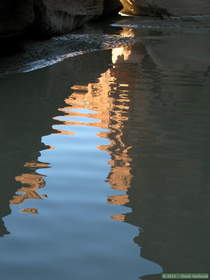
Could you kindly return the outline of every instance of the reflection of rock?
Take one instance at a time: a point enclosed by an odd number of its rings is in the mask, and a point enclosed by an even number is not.
[[[34,214],[38,214],[38,210],[35,208],[25,208],[21,210],[21,212],[26,213]]]
[[[11,200],[10,199],[10,204],[15,204],[17,205],[23,203],[25,200],[30,199],[41,199],[41,197],[37,192],[39,189],[44,187],[45,185],[44,176],[39,174],[33,174],[25,173],[27,174],[23,174],[20,176],[16,176],[15,179],[18,183],[19,182],[24,185],[28,185],[25,187],[20,187],[18,190],[18,192],[24,193],[22,194],[15,194]]]
[[[39,198],[43,195],[37,195],[33,192],[43,185],[43,178],[40,178],[41,175],[28,172],[29,168],[35,169],[48,167],[43,163],[37,162],[41,150],[48,148],[42,144],[41,140],[42,136],[56,132],[51,128],[55,122],[53,119],[58,113],[56,109],[64,104],[64,100],[68,95],[68,91],[69,85],[80,82],[85,83],[89,81],[95,81],[101,72],[105,72],[111,60],[111,51],[104,51],[106,52],[88,54],[72,58],[70,64],[68,60],[56,65],[52,68],[47,68],[29,73],[12,75],[1,78],[0,85],[0,92],[2,92],[0,107],[0,164],[1,172],[0,203],[0,235],[5,235],[7,231],[2,218],[11,213],[10,202],[20,203],[27,198]],[[14,194],[21,189],[24,192],[21,197]],[[92,64],[92,72],[83,66]],[[32,182],[32,185],[28,187],[21,184]]]
[[[96,83],[90,83],[86,85],[75,85],[70,89],[74,92],[65,100],[67,105],[70,105],[70,107],[64,107],[64,111],[69,109],[86,108],[86,109],[96,111],[95,115],[92,113],[88,115],[91,118],[95,118],[97,122],[99,119],[101,122],[97,124],[97,123],[88,124],[88,125],[97,126],[105,128],[108,128],[110,120],[110,116],[109,113],[112,109],[113,105],[113,99],[110,95],[110,92],[115,83],[112,77],[109,68],[104,74],[103,72]],[[71,115],[78,114],[77,112],[71,112]],[[73,125],[73,122],[70,123]]]
[[[196,71],[207,71],[210,64],[210,41],[209,37],[204,34],[181,34],[178,36],[172,36],[169,38],[161,38],[161,40],[147,41],[145,44],[147,50],[154,62],[161,70],[169,72],[173,72],[174,70],[187,71],[194,71],[196,64]]]
[[[122,47],[124,46],[113,49],[112,54],[112,60],[113,64],[114,64],[120,60],[123,62],[127,60],[128,60],[129,56],[131,55],[131,51],[129,47]]]
[[[113,162],[112,165],[112,171],[109,177],[109,182],[112,186],[112,188],[118,190],[123,191],[127,191],[128,189],[131,185],[132,176],[131,173],[131,168],[129,167],[129,163],[131,160],[127,154],[127,160],[123,159],[123,155],[119,155],[119,162],[124,164],[123,166],[119,166]],[[128,164],[128,166],[125,165]]]
[[[114,220],[119,221],[123,221],[124,223],[125,219],[125,215],[123,214],[121,215],[113,215],[110,217]]]
[[[49,168],[49,164],[47,163],[37,162],[34,161],[30,162],[25,163],[25,165],[23,166],[31,168],[37,168],[35,169],[40,168]]]
[[[62,125],[64,124],[69,126],[80,125],[91,126],[109,129],[109,132],[103,132],[96,134],[100,137],[109,139],[110,143],[109,145],[97,146],[98,149],[107,151],[110,155],[111,159],[108,163],[111,167],[107,180],[110,184],[112,188],[119,191],[126,192],[130,186],[132,178],[131,169],[131,164],[132,160],[129,156],[129,150],[133,147],[126,146],[123,139],[125,136],[123,133],[123,129],[128,118],[127,116],[130,108],[129,103],[128,89],[129,87],[127,78],[123,81],[118,79],[120,74],[118,69],[115,64],[106,71],[107,72],[102,73],[97,82],[85,84],[76,84],[71,87],[72,92],[70,96],[65,99],[66,107],[58,109],[66,114],[67,120],[62,120]],[[116,48],[112,49],[112,61],[115,63],[124,63],[129,57],[131,53],[129,45],[124,47]],[[121,205],[128,203],[128,198],[126,194],[108,197],[109,202],[114,204]],[[83,117],[90,118],[92,122],[81,122],[77,120],[71,120],[72,117]],[[60,129],[58,124],[56,128],[60,133],[64,134],[68,133],[63,130],[65,129]],[[94,119],[97,121],[92,121]]]
[[[73,93],[66,100],[66,104],[62,111],[71,116],[84,116],[101,121],[81,124],[109,128],[111,132],[104,132],[97,135],[109,139],[110,145],[97,147],[110,153],[110,173],[107,179],[113,189],[121,192],[108,197],[109,203],[121,206],[125,205],[133,209],[130,213],[112,216],[111,218],[118,221],[125,221],[142,229],[140,235],[135,238],[135,242],[141,247],[141,255],[161,265],[165,271],[200,272],[206,271],[209,261],[207,257],[210,248],[207,242],[210,231],[208,220],[209,181],[209,147],[208,143],[209,137],[208,122],[209,124],[208,93],[201,91],[202,99],[197,93],[199,87],[193,87],[192,80],[198,80],[203,76],[204,81],[209,79],[209,73],[205,71],[209,60],[204,61],[202,57],[196,58],[197,62],[193,61],[193,49],[184,60],[180,55],[182,50],[177,47],[177,53],[172,49],[167,61],[163,54],[169,52],[167,46],[175,44],[175,40],[167,37],[162,50],[160,47],[161,41],[154,41],[152,45],[146,42],[146,48],[138,43],[131,47],[117,48],[112,51],[114,66],[103,73],[97,81],[81,84],[76,83],[71,89]],[[199,106],[204,106],[204,113],[201,112],[201,122],[206,124],[206,129],[201,128],[199,123],[194,122],[190,115],[199,113]],[[184,73],[185,84],[175,82],[180,80],[179,73]],[[194,100],[193,113],[189,112],[188,104]],[[196,78],[192,70],[194,65],[199,65]],[[173,56],[175,52],[176,62],[170,67]],[[155,59],[155,54],[158,59],[158,51],[162,51],[159,60]],[[87,110],[85,114],[78,111],[82,108]],[[207,45],[202,44],[205,52]],[[156,277],[150,279],[161,279],[158,275]],[[197,159],[203,157],[203,162]],[[71,126],[77,122],[70,122]],[[89,114],[88,110],[92,110]]]
[[[10,233],[7,229],[3,220],[1,218],[0,220],[0,237]]]
[[[110,204],[121,205],[126,205],[129,201],[128,195],[113,195],[115,196],[111,196],[108,198],[108,202],[112,203]]]
[[[132,210],[129,214],[113,216],[113,219],[125,221],[141,228],[140,235],[135,238],[135,242],[140,245],[142,256],[160,264],[165,272],[204,272],[209,270],[209,252],[210,248],[208,240],[210,232],[209,213],[210,186],[209,167],[210,150],[209,141],[209,90],[206,85],[209,81],[209,73],[208,69],[209,61],[208,51],[209,47],[208,39],[200,42],[187,35],[178,42],[179,36],[158,39],[145,42],[144,56],[138,52],[140,48],[136,45],[130,50],[130,54],[124,65],[119,59],[114,68],[119,71],[115,75],[116,81],[123,80],[129,85],[133,84],[133,88],[130,92],[130,103],[133,109],[128,111],[128,118],[123,128],[123,143],[132,147],[128,154],[131,159],[131,168],[132,178],[131,185],[127,190],[127,198],[118,196],[110,198],[110,203],[123,204],[123,200]],[[135,80],[129,83],[134,75],[133,73],[138,73],[138,84]],[[155,276],[147,279],[161,279],[161,276]],[[187,45],[191,45],[191,48],[187,54]],[[182,57],[182,48],[185,55]],[[136,57],[135,61],[131,57]]]

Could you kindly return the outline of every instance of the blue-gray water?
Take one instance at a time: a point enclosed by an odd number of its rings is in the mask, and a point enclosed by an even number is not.
[[[210,268],[209,218],[210,178],[209,174],[210,162],[210,40],[206,33],[185,33],[152,31],[140,42],[124,45],[108,50],[89,53],[71,58],[47,68],[31,72],[6,76],[0,80],[1,101],[0,106],[0,158],[1,178],[0,201],[0,269],[2,279],[41,280],[119,279],[124,280],[146,279],[153,274],[155,279],[161,279],[160,272],[209,272]],[[122,36],[141,37],[141,30],[126,27],[119,29]]]

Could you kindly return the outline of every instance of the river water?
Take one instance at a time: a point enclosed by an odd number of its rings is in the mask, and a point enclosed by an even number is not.
[[[48,67],[26,73],[20,73],[3,76],[0,81],[1,102],[0,107],[1,123],[0,150],[1,181],[0,198],[0,266],[1,276],[3,280],[71,279],[106,280],[161,279],[161,272],[179,273],[184,272],[210,272],[210,245],[209,241],[210,227],[209,215],[210,183],[210,41],[208,31],[187,28],[183,32],[163,27],[164,29],[148,24],[142,28],[142,23],[120,22],[113,27],[114,32],[123,37],[137,38],[139,40],[116,47],[75,56]],[[108,27],[107,32],[112,33],[112,28]]]

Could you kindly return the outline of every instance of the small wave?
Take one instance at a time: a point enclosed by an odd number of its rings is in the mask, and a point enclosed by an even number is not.
[[[90,52],[110,49],[130,43],[135,40],[132,38],[128,38],[117,35],[113,35],[73,34],[69,34],[64,36],[56,37],[44,42],[37,42],[26,46],[25,52],[12,57],[4,58],[1,64],[0,69],[0,77],[10,74],[18,73],[22,72],[24,73],[33,71],[54,65],[55,64],[63,61],[63,60]]]

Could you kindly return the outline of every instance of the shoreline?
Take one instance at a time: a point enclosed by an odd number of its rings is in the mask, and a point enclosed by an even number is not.
[[[11,74],[29,72],[51,66],[71,57],[84,54],[90,52],[110,49],[133,43],[133,42],[143,40],[149,40],[159,35],[153,32],[161,32],[163,36],[169,33],[172,34],[176,33],[209,34],[210,30],[210,16],[203,16],[175,17],[163,20],[155,18],[147,17],[131,16],[133,17],[117,17],[101,22],[88,23],[82,28],[68,34],[59,36],[46,40],[28,40],[23,43],[15,54],[6,56],[2,53],[0,57],[0,78]],[[138,36],[123,37],[119,32],[124,28],[137,29],[141,34],[141,38]]]

